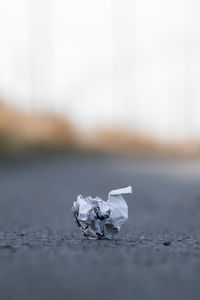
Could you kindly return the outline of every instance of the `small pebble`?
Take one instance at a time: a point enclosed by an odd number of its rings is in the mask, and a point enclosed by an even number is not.
[[[164,242],[163,243],[164,246],[168,246],[172,243],[170,241],[166,241]]]

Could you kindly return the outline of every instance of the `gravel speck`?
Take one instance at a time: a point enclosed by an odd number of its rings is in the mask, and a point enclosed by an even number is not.
[[[171,243],[171,241],[164,241],[163,244],[165,246],[169,246]]]

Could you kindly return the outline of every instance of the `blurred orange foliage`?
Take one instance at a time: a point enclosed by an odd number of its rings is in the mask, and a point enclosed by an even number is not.
[[[157,155],[170,154],[196,154],[200,153],[200,146],[195,143],[164,143],[154,138],[153,137],[117,129],[107,129],[97,130],[91,133],[80,131],[68,121],[58,116],[46,114],[26,113],[9,107],[0,102],[0,153],[16,153],[25,151],[29,151],[45,149],[45,150],[52,149],[69,149],[73,150],[78,149],[79,151],[94,152],[99,151],[105,153],[142,154],[153,154]]]
[[[0,102],[0,148],[6,147],[11,148],[13,147],[13,149],[7,149],[13,151],[20,147],[39,145],[47,145],[52,147],[69,146],[73,145],[75,141],[76,132],[72,125],[68,122],[59,117],[51,115],[28,113],[22,112],[9,107]]]

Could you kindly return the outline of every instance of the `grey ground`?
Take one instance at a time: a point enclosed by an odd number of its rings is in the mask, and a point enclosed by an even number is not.
[[[96,156],[61,155],[56,157],[46,156],[36,158],[2,159],[0,163],[0,299],[35,299],[39,300],[80,299],[188,299],[200,299],[200,160],[131,158]],[[129,208],[129,219],[116,239],[112,241],[92,241],[83,239],[79,231],[69,213],[72,204],[78,194],[89,195],[93,196],[98,195],[106,199],[109,190],[132,185],[135,192],[134,195],[126,197]]]

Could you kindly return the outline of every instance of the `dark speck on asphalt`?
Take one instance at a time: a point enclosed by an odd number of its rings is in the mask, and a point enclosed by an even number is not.
[[[168,246],[172,243],[169,241],[164,241],[163,244],[164,246]]]

